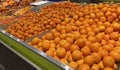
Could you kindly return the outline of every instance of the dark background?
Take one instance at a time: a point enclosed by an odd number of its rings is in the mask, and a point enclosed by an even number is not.
[[[6,69],[7,70],[37,70],[35,68],[22,59],[15,54],[3,45],[0,43],[0,64],[1,65]],[[1,66],[0,67],[0,70],[4,70],[1,68]]]

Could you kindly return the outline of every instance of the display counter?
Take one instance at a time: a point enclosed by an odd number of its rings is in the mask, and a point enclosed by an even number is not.
[[[39,68],[43,70],[54,70],[52,69],[56,70],[60,70],[63,68],[61,68],[55,64],[53,63],[41,56],[27,48],[14,40],[12,40],[12,39],[1,32],[0,33],[0,38],[1,42],[3,42],[8,46],[5,46],[12,49],[21,55],[32,63],[36,66],[38,67],[36,68]]]

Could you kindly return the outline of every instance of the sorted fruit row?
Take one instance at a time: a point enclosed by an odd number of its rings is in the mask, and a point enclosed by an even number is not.
[[[71,3],[66,2],[68,3],[60,3],[61,4],[62,9],[60,8],[54,8],[60,5],[57,3],[54,4],[50,6],[48,6],[42,9],[41,12],[44,16],[41,17],[47,20],[46,21],[52,18],[59,17],[63,19],[62,20],[60,19],[54,25],[56,25],[55,29],[51,30],[50,32],[45,34],[42,38],[39,38],[35,37],[32,41],[28,42],[29,45],[31,45],[39,50],[44,52],[59,61],[70,66],[76,70],[118,70],[118,65],[116,64],[120,62],[120,18],[120,9],[119,5],[115,4],[108,4],[104,3],[94,4],[88,4],[81,7],[79,4],[79,7],[80,8],[72,6],[74,7],[73,9],[69,9],[66,7],[67,5],[72,8]],[[56,13],[55,9],[61,9]],[[54,22],[58,19],[54,20],[51,21]],[[64,13],[65,17],[62,17]],[[78,6],[78,4],[74,4],[72,5],[77,5]],[[53,8],[49,8],[52,6],[53,6]],[[60,16],[56,14],[61,14]],[[47,23],[45,23],[49,25],[51,24]],[[46,15],[47,13],[50,15]]]
[[[40,12],[32,12],[22,15],[23,16],[22,20],[19,21],[14,23],[15,24],[11,24],[6,31],[13,35],[22,40],[24,40],[38,34],[56,26],[56,25],[61,23],[61,22],[65,20],[64,18],[69,17],[69,14],[71,14],[70,18],[71,17],[77,18],[75,17],[77,16],[73,16],[72,13],[72,11],[73,13],[75,9],[80,10],[81,6],[80,5],[76,3],[65,2],[61,2],[59,3],[55,3],[40,10]]]

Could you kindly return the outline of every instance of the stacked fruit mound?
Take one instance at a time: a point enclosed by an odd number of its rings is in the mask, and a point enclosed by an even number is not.
[[[22,0],[19,2],[17,2],[13,0],[7,0],[9,1],[2,2],[0,6],[0,14],[10,14],[19,8],[29,5],[30,3],[36,1],[34,0]]]
[[[76,70],[117,70],[118,66],[117,65],[118,62],[120,62],[120,22],[120,7],[116,4],[105,4],[101,3],[97,4],[90,4],[86,5],[81,8],[76,4],[67,3],[61,3],[63,4],[56,3],[56,4],[49,6],[41,10],[41,13],[37,14],[41,18],[35,17],[30,17],[32,21],[30,21],[26,19],[27,22],[23,21],[16,24],[10,28],[8,29],[12,29],[10,31],[15,33],[19,33],[19,35],[23,35],[16,31],[20,31],[17,29],[22,23],[22,26],[24,33],[22,34],[27,33],[31,34],[30,33],[25,31],[27,31],[33,30],[31,31],[38,33],[39,27],[43,31],[45,29],[51,28],[51,25],[56,25],[55,29],[52,30],[41,38],[34,38],[31,42],[27,43],[38,49],[44,52],[58,60],[70,66]],[[24,27],[23,25],[27,25],[25,27],[27,27],[31,26],[31,28],[29,29],[24,30]],[[73,6],[74,4],[75,6],[75,7]],[[34,33],[33,34],[30,35],[34,35]],[[56,7],[58,8],[53,8]],[[40,20],[35,20],[38,19]]]
[[[70,19],[67,19],[67,17],[71,17],[74,15],[74,10],[76,10],[78,12],[77,10],[80,10],[80,5],[75,3],[63,2],[59,3],[54,3],[53,5],[45,7],[46,8],[41,9],[39,13],[31,12],[27,14],[23,15],[23,19],[17,22],[14,23],[16,24],[12,24],[8,27],[7,32],[8,32],[13,35],[19,38],[24,40],[34,35],[40,34],[40,33],[49,29],[52,28],[58,24],[62,24],[60,23],[65,20],[65,21]],[[76,18],[76,16],[73,17]],[[70,15],[71,13],[71,16]]]

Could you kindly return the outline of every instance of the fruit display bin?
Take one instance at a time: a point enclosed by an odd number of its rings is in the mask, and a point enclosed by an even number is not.
[[[26,41],[22,41],[19,39],[10,34],[5,31],[8,27],[10,24],[15,24],[13,23],[18,21],[13,21],[12,23],[4,25],[0,25],[0,40],[3,40],[1,41],[5,43],[14,50],[21,54],[22,55],[33,63],[39,68],[45,70],[61,70],[65,69],[66,70],[73,70],[72,68],[67,65],[64,64],[56,60],[49,56],[45,53],[41,51],[38,51],[40,50],[34,48],[34,47],[31,46],[26,43],[27,39]],[[44,7],[44,6],[52,4],[50,3],[52,2],[48,3],[47,3],[36,7],[31,9],[30,11],[38,12],[40,8]],[[19,16],[22,18],[22,15]]]
[[[12,11],[9,15],[0,14],[2,15],[0,17],[5,16],[11,16],[11,18],[6,18],[2,20],[0,20],[0,29],[4,29],[3,30],[7,28],[10,24],[19,20],[24,17],[22,15],[27,13],[34,12],[39,12],[40,9],[47,5],[50,5],[54,2],[49,1],[40,5],[35,5],[33,4],[26,6],[20,8],[15,10],[16,11]],[[27,7],[29,7],[26,11],[25,8]],[[16,15],[14,14],[17,13],[19,14]],[[24,12],[24,10],[25,10],[25,11]],[[22,13],[20,13],[20,12],[21,12]],[[19,13],[18,13],[18,12],[19,12]]]
[[[13,36],[8,33],[7,34],[4,30],[0,30],[0,40],[1,40],[12,48],[16,51],[23,55],[24,57],[28,59],[39,67],[44,70],[54,70],[52,69],[56,70],[60,70],[63,69],[68,70],[72,70],[72,68],[62,63],[57,61],[51,57],[44,53],[36,49],[29,45],[17,38]]]
[[[21,16],[26,13],[30,12],[33,7],[34,9],[34,6],[28,5],[30,6],[21,7],[20,9],[16,9],[16,10],[11,12],[10,14],[6,15],[2,14],[0,17],[1,17],[0,22],[0,26],[3,27],[9,25],[9,24],[14,22],[15,21],[21,20],[19,19],[22,18]]]
[[[16,21],[18,20],[12,22],[12,23],[4,25],[0,25],[0,40],[5,43],[10,47],[21,54],[26,58],[36,65],[37,67],[42,69],[45,70],[73,70],[73,68],[69,67],[71,66],[65,65],[68,63],[64,64],[61,62],[57,60],[56,60],[52,57],[42,51],[39,51],[41,50],[36,48],[36,47],[30,45],[29,42],[31,42],[34,38],[38,37],[36,38],[43,39],[41,38],[47,34],[47,33],[51,33],[49,32],[54,29],[54,26],[50,27],[52,28],[50,29],[51,28],[47,29],[49,31],[44,30],[46,31],[43,30],[40,34],[34,35],[34,33],[31,37],[24,39],[22,39],[22,40],[7,32],[7,28],[12,24],[18,24],[13,22],[18,22]],[[49,3],[43,4],[35,7],[30,10],[30,12],[35,12],[33,13],[42,12],[42,9],[41,11],[39,10],[45,6],[52,4],[51,2]],[[119,67],[120,69],[120,64],[118,63],[117,62],[116,65],[117,67],[117,63],[118,65],[118,70],[120,70]],[[25,17],[21,15],[17,17],[23,18]],[[75,15],[75,19],[77,18]],[[57,26],[56,24],[56,28],[57,30]],[[78,30],[76,29],[74,28],[74,30]],[[73,52],[68,51],[71,53]],[[81,5],[84,6],[84,4]],[[45,14],[43,13],[42,13],[43,15]],[[60,30],[59,27],[58,30]],[[94,18],[93,14],[92,15]],[[71,17],[70,15],[69,17]],[[65,24],[64,22],[63,24]],[[68,19],[67,20],[68,22]],[[69,29],[68,30],[69,32]]]

